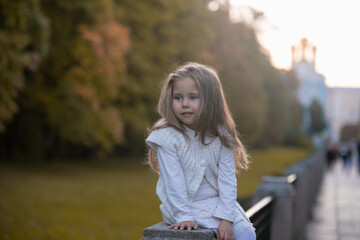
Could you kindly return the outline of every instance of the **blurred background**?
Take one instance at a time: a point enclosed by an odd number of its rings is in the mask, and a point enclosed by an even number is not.
[[[122,0],[77,0],[67,1],[46,0],[1,0],[0,5],[0,234],[0,239],[139,239],[143,228],[161,221],[155,189],[157,178],[143,163],[146,150],[144,142],[148,129],[158,118],[156,107],[162,81],[173,68],[187,61],[196,61],[214,66],[218,71],[239,132],[252,157],[251,169],[238,176],[238,198],[250,197],[262,176],[281,174],[287,166],[307,156],[316,148],[326,143],[333,146],[340,142],[359,138],[360,102],[360,85],[354,59],[359,56],[359,36],[354,33],[354,26],[360,22],[355,10],[359,4],[354,1],[323,1],[319,4],[308,1],[273,1],[187,0],[154,0],[144,1]]]

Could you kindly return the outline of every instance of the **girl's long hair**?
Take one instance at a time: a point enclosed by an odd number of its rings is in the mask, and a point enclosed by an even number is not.
[[[248,155],[244,146],[240,140],[237,132],[236,127],[228,106],[224,95],[222,86],[217,73],[212,67],[197,63],[189,62],[177,68],[174,72],[169,74],[165,80],[162,88],[159,101],[156,109],[162,118],[150,129],[149,133],[157,129],[170,126],[179,131],[186,137],[184,126],[176,117],[172,110],[173,90],[173,85],[177,80],[189,77],[195,81],[199,91],[201,103],[195,130],[199,135],[202,144],[206,145],[205,140],[206,136],[214,137],[218,136],[224,146],[234,150],[234,155],[235,165],[237,170],[243,169],[247,169],[249,164]],[[156,150],[149,149],[147,157],[147,162],[152,169],[159,173]]]

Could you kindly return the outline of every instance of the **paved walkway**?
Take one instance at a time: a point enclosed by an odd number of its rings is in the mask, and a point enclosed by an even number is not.
[[[346,164],[340,158],[335,162],[332,168],[325,173],[322,186],[313,209],[313,215],[311,220],[307,226],[307,240],[360,240],[360,170],[357,159],[357,152],[353,151],[352,161]]]

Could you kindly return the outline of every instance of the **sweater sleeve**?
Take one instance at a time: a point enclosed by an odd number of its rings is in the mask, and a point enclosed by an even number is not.
[[[237,194],[237,182],[235,172],[235,165],[234,161],[233,152],[231,149],[225,148],[223,146],[222,151],[220,158],[218,169],[218,179],[219,195],[219,199],[218,204],[213,216],[218,218],[227,220],[233,222],[235,217],[235,210]]]
[[[169,202],[173,211],[175,221],[178,223],[184,221],[194,221],[187,192],[185,176],[178,156],[178,149],[181,144],[185,140],[181,133],[170,127],[162,128],[152,131],[146,140],[146,143],[153,149],[157,151],[158,162],[160,171],[160,177],[164,183],[167,199]]]
[[[151,133],[146,140],[146,142],[152,149],[156,150],[157,146],[160,146],[168,151],[172,152],[176,152],[178,147],[179,143],[184,140],[181,133],[170,127],[165,127],[167,128],[162,128],[152,131]]]
[[[160,177],[163,179],[168,199],[171,205],[173,210],[174,216],[173,216],[177,223],[185,221],[194,221],[187,193],[185,177],[182,168],[178,159],[175,152],[169,151],[165,149],[158,145],[157,150],[158,159],[160,171]]]

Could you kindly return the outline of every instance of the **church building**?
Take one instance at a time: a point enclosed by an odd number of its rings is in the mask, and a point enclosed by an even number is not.
[[[327,123],[328,130],[327,134],[331,141],[336,142],[341,140],[340,137],[342,127],[349,124],[360,124],[360,88],[337,88],[327,87],[326,85],[324,76],[316,71],[315,65],[316,47],[304,38],[303,37],[298,45],[292,47],[292,69],[295,71],[300,84],[297,94],[297,96],[304,109],[303,116],[303,128],[306,133],[311,124],[310,117],[309,108],[313,100],[317,100],[323,108]]]
[[[291,67],[295,72],[299,81],[299,88],[297,92],[297,96],[300,102],[303,107],[303,131],[308,133],[311,125],[310,114],[309,110],[313,100],[316,100],[321,106],[324,112],[326,108],[327,96],[327,87],[325,83],[325,79],[323,75],[317,72],[315,67],[316,47],[309,42],[304,37],[297,46],[292,46],[292,62]]]

